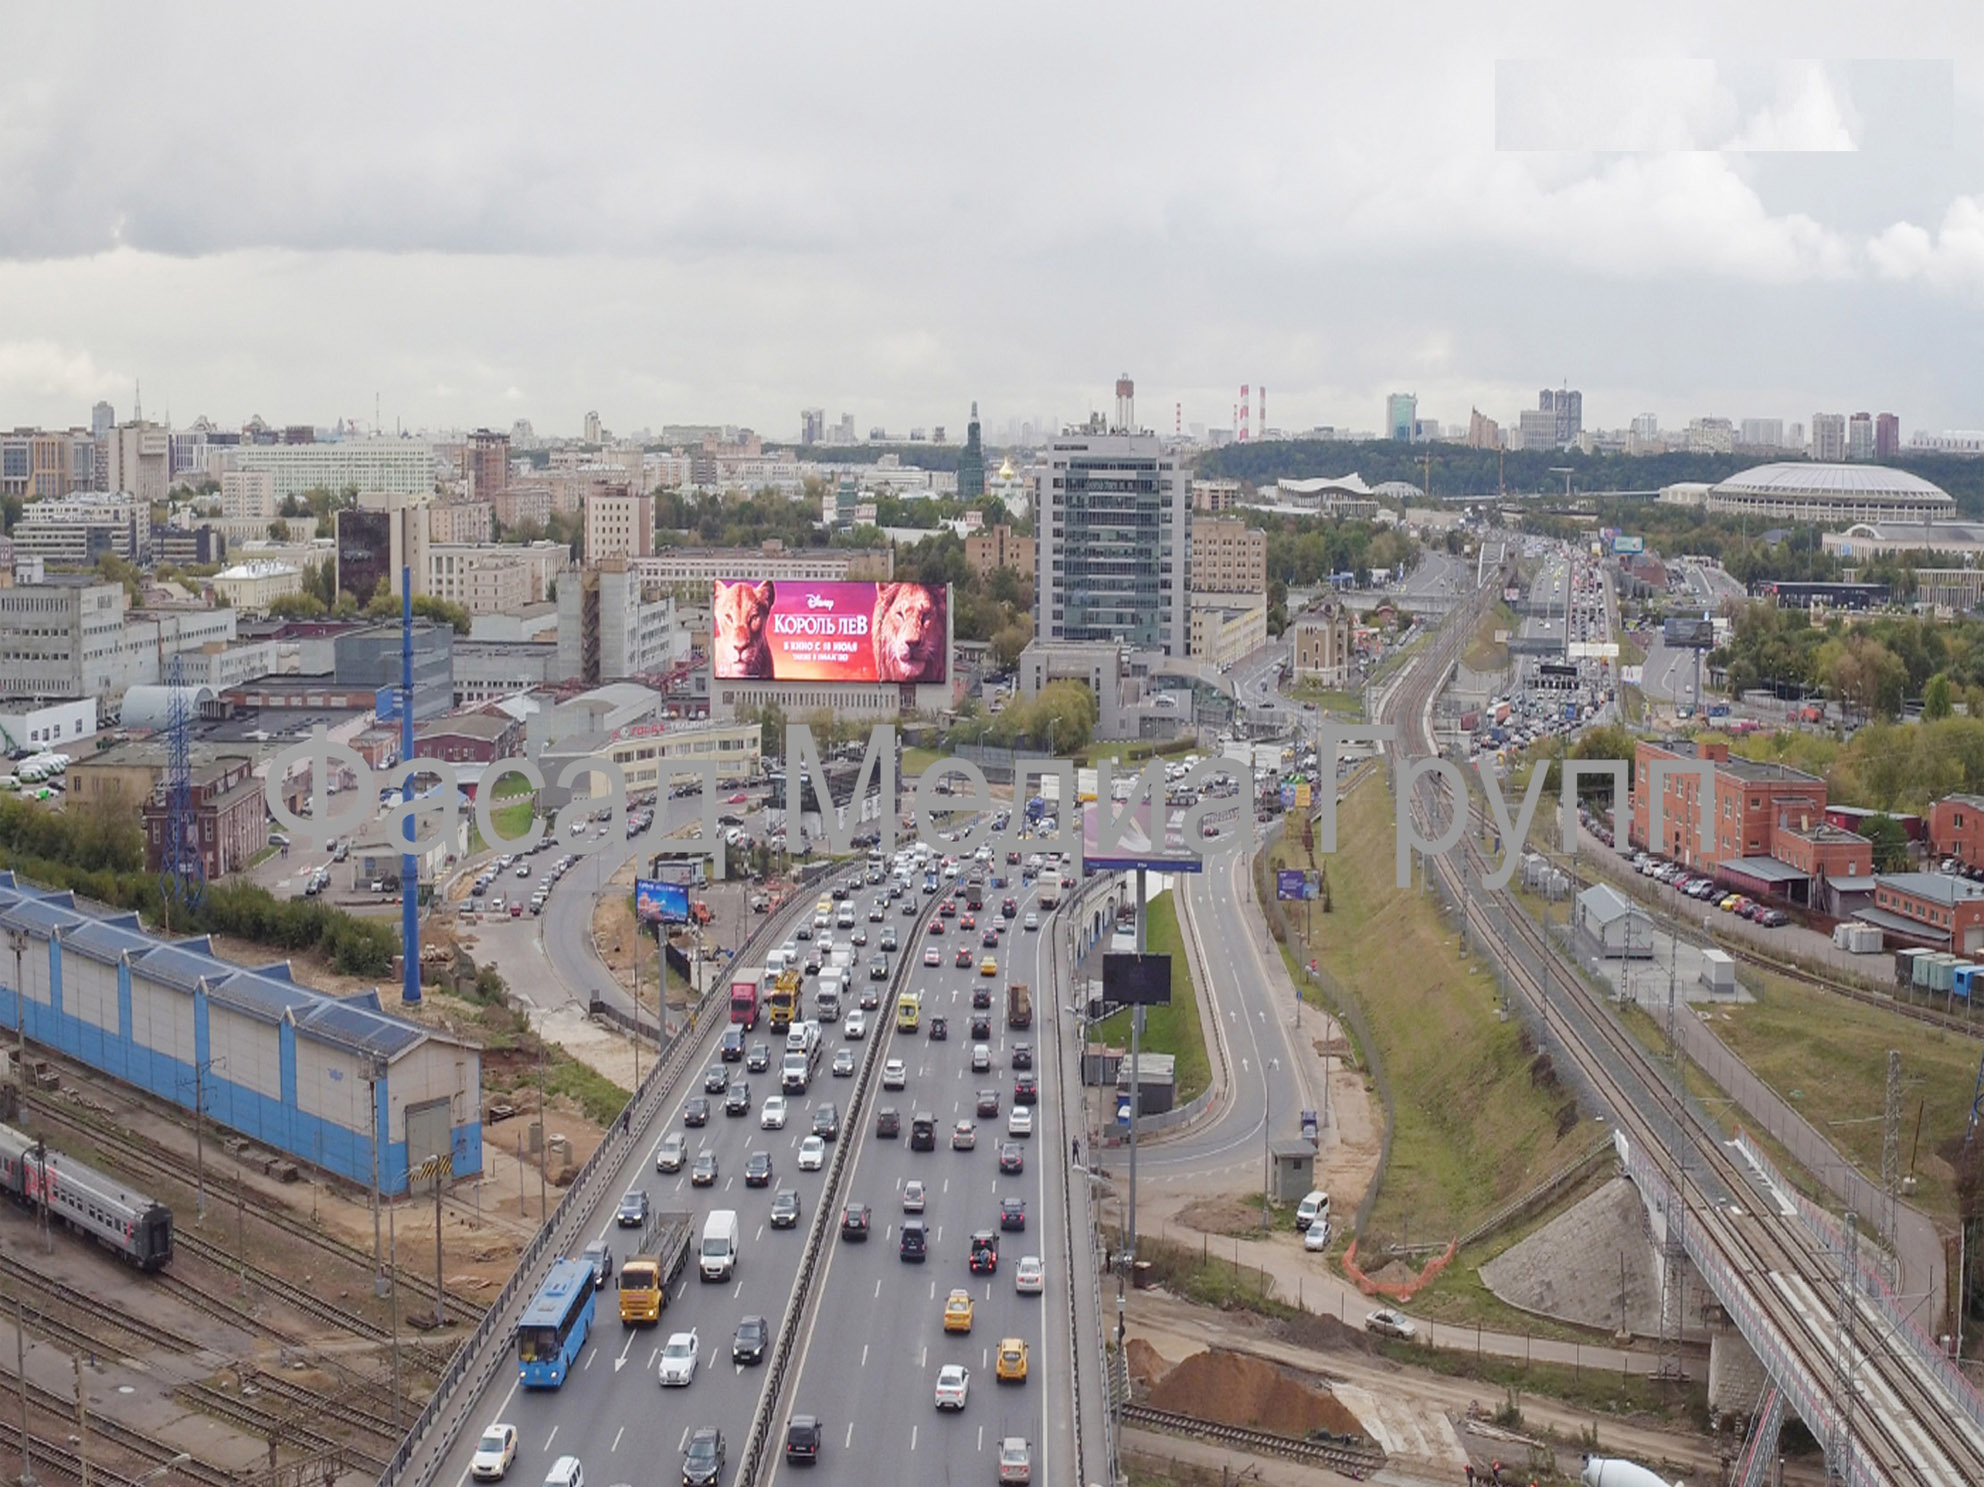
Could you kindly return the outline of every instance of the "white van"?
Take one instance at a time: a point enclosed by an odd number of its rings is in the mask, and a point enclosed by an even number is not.
[[[583,1469],[578,1457],[568,1455],[558,1458],[545,1478],[544,1487],[583,1487]]]
[[[1326,1192],[1315,1190],[1307,1194],[1298,1206],[1295,1217],[1296,1229],[1306,1232],[1312,1224],[1320,1222],[1327,1225],[1330,1214],[1330,1198]]]
[[[733,1210],[714,1210],[706,1221],[699,1253],[701,1274],[705,1281],[720,1281],[730,1279],[735,1269],[738,1257],[739,1229],[738,1214]]]

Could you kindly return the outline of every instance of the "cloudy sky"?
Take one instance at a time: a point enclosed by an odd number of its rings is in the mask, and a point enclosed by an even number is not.
[[[1968,3],[1674,3],[1612,7],[1014,4],[183,7],[65,3],[8,6],[9,76],[0,100],[0,425],[74,423],[104,396],[126,417],[138,377],[149,416],[329,423],[345,417],[440,429],[531,419],[540,433],[576,432],[589,407],[616,429],[724,420],[791,437],[803,405],[872,425],[961,424],[974,397],[989,423],[1105,407],[1117,372],[1133,373],[1143,422],[1227,425],[1240,383],[1268,386],[1270,424],[1378,428],[1387,391],[1416,390],[1423,415],[1464,423],[1471,405],[1508,420],[1545,384],[1583,387],[1587,426],[1619,426],[1638,413],[1808,418],[1814,409],[1896,410],[1906,429],[1984,426],[1984,6]]]

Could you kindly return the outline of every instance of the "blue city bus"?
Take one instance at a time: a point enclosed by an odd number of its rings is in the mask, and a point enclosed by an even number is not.
[[[518,1321],[516,1334],[521,1384],[534,1388],[560,1388],[587,1340],[594,1317],[595,1301],[594,1274],[589,1262],[566,1259],[555,1263],[541,1288]]]

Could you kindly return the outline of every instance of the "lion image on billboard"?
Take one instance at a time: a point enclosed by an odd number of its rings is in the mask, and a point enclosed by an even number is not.
[[[947,628],[942,587],[905,582],[878,584],[872,628],[877,681],[895,683],[940,682],[944,678],[947,656]]]
[[[717,677],[740,679],[770,679],[774,676],[773,659],[766,632],[776,595],[774,582],[768,580],[757,583],[716,581],[713,608],[713,630],[714,670]]]

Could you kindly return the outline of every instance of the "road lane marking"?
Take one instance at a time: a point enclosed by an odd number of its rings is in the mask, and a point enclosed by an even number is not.
[[[630,1331],[621,1352],[615,1360],[614,1367],[616,1374],[624,1367],[633,1343],[636,1338],[636,1334]]]
[[[548,1452],[558,1432],[559,1427],[554,1425],[552,1429],[546,1438],[545,1447]]]
[[[617,1452],[621,1439],[624,1434],[625,1427],[623,1425],[616,1433],[612,1444],[609,1448],[610,1452]]]
[[[911,1445],[912,1452],[917,1449],[918,1432],[919,1427],[913,1424],[912,1426]]]

